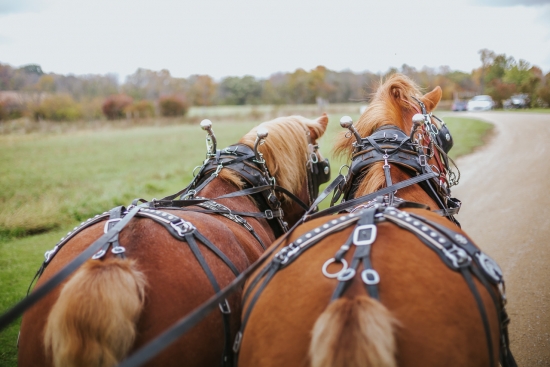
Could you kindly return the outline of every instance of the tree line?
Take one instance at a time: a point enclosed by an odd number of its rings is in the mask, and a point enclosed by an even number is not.
[[[368,101],[370,95],[377,87],[381,79],[390,74],[400,72],[410,77],[427,90],[439,85],[443,91],[443,99],[464,99],[479,94],[490,94],[499,106],[513,94],[524,93],[529,95],[532,106],[546,107],[550,105],[550,73],[544,74],[541,69],[524,60],[517,61],[512,57],[484,49],[479,51],[481,65],[469,73],[450,69],[446,66],[435,68],[425,67],[420,70],[405,64],[400,68],[391,68],[385,73],[334,71],[321,65],[311,70],[298,69],[292,72],[276,73],[267,78],[258,78],[248,75],[240,77],[230,76],[217,81],[209,75],[193,75],[187,78],[174,77],[168,70],[155,71],[141,68],[120,83],[115,75],[63,75],[52,73],[45,73],[39,65],[28,65],[17,68],[0,62],[0,119],[16,118],[24,115],[55,120],[94,119],[98,118],[143,117],[160,113],[168,116],[184,114],[189,106],[280,104],[340,103],[358,101]]]

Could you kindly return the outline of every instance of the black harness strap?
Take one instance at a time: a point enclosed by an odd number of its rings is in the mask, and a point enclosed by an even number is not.
[[[373,193],[350,200],[326,209],[322,211],[316,213],[312,215],[307,215],[305,219],[306,221],[327,215],[337,213],[344,210],[353,208],[358,205],[369,201],[379,196],[385,195],[408,186],[436,177],[438,175],[432,172],[430,173],[426,173],[392,185],[384,188]]]
[[[209,280],[216,294],[221,290],[217,281],[201,252],[194,238],[194,232],[185,233],[185,239],[193,253]],[[225,339],[224,352],[222,358],[222,365],[225,366],[231,361],[230,357],[231,349],[231,341],[230,318],[231,311],[226,298],[224,302],[219,304],[223,322],[224,330],[224,341]]]
[[[493,346],[491,334],[490,327],[484,304],[478,291],[473,280],[472,276],[470,272],[467,268],[461,268],[461,273],[467,284],[471,292],[475,299],[482,321],[486,338],[489,356],[490,366],[495,366],[494,359],[493,350]]]

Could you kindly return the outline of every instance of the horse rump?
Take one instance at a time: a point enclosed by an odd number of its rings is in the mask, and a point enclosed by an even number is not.
[[[320,316],[314,325],[309,352],[312,367],[396,367],[395,355],[396,347],[394,332],[397,322],[386,307],[376,300],[367,296],[360,296],[353,298],[340,298],[330,304]]]
[[[55,367],[110,367],[116,365],[127,353],[134,342],[136,333],[136,322],[143,308],[146,282],[145,277],[136,267],[135,261],[127,259],[110,258],[103,261],[91,260],[84,264],[64,286],[48,317],[44,337],[45,352],[51,355]]]

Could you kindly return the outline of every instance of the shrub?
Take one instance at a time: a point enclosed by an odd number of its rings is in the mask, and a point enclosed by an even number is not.
[[[151,117],[155,115],[155,109],[154,104],[150,101],[146,100],[142,100],[134,103],[132,105],[127,107],[126,111],[134,118],[142,118]]]
[[[81,102],[81,108],[84,119],[89,120],[100,120],[103,116],[102,106],[104,101],[102,97],[97,97],[92,99],[86,100]]]
[[[43,119],[57,121],[74,121],[83,117],[81,108],[73,99],[70,95],[61,94],[59,95],[54,95],[44,98],[33,110],[34,119],[38,120]]]
[[[187,101],[183,98],[179,96],[175,95],[171,95],[169,96],[164,96],[159,99],[159,105],[160,111],[162,116],[181,116],[185,115],[189,107]]]
[[[102,110],[105,115],[108,119],[115,119],[124,118],[126,115],[126,109],[133,103],[133,99],[127,95],[121,94],[109,96],[105,101],[102,106]]]
[[[0,121],[5,120],[18,118],[22,116],[24,111],[24,107],[22,103],[16,97],[10,96],[4,96],[0,101]]]

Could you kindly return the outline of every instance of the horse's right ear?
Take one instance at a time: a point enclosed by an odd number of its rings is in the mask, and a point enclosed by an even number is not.
[[[442,95],[442,89],[438,86],[436,86],[432,91],[425,94],[421,99],[425,105],[428,111],[433,111],[438,104],[441,99]]]
[[[309,131],[313,140],[318,139],[324,134],[328,124],[328,118],[327,114],[323,112],[323,113],[317,120],[313,120],[315,121],[315,125],[310,125],[308,124]]]

